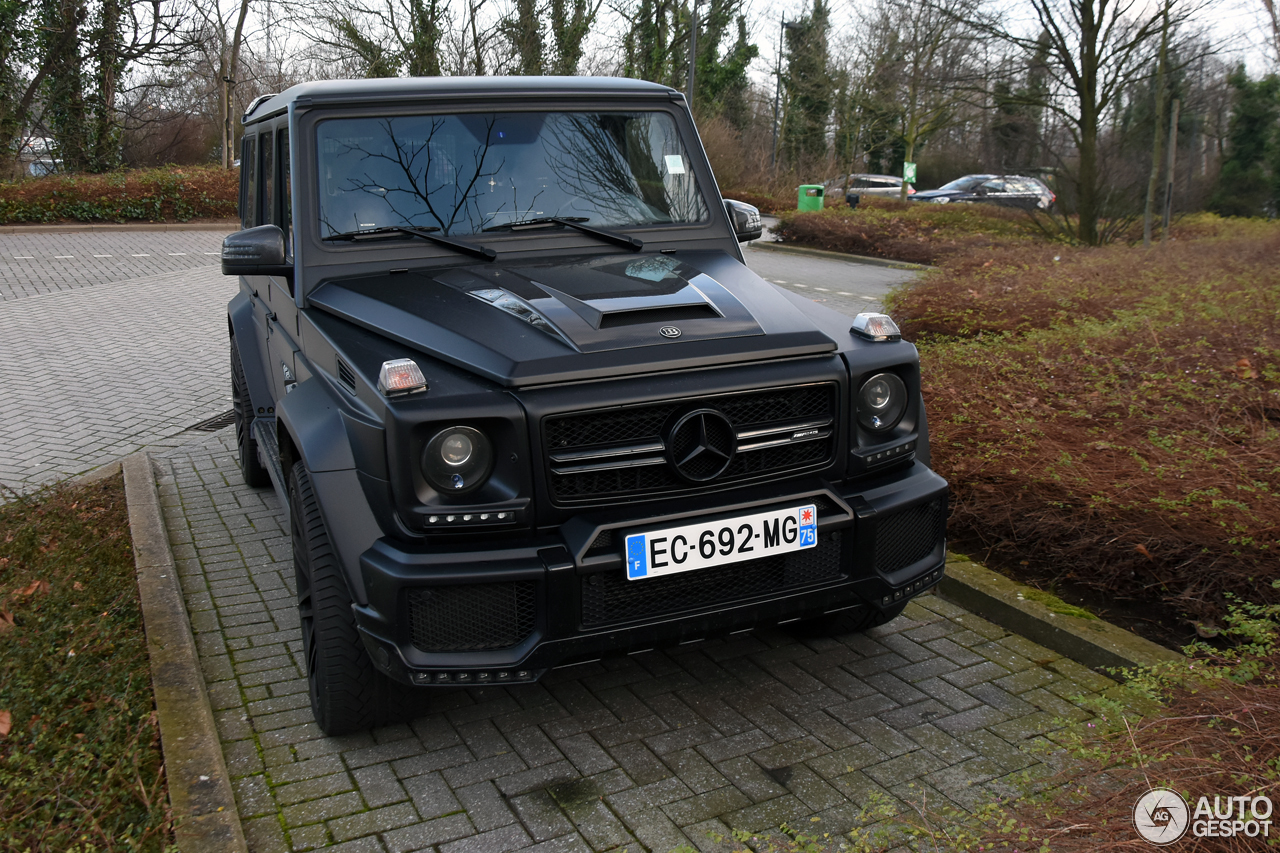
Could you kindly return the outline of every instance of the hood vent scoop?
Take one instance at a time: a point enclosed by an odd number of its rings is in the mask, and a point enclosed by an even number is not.
[[[596,329],[605,329],[644,324],[667,323],[684,320],[719,319],[723,316],[697,287],[688,283],[674,292],[655,297],[650,295],[634,296],[616,296],[581,299],[548,285],[541,281],[536,281],[537,286],[566,305]]]
[[[676,306],[633,310],[602,314],[598,328],[605,329],[641,324],[658,323],[668,323],[685,320],[718,319],[721,315],[709,304],[698,305]]]
[[[580,353],[589,353],[763,335],[762,326],[739,299],[715,278],[690,262],[662,255],[640,257],[613,255],[518,267],[488,265],[444,270],[431,276],[437,282],[520,319]]]

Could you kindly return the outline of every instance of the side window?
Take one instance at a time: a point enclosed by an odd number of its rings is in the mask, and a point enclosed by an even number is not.
[[[276,221],[274,202],[275,198],[274,187],[274,153],[273,136],[269,130],[260,135],[260,179],[262,204],[258,224],[268,224]]]
[[[280,223],[284,233],[286,258],[292,259],[292,235],[291,180],[289,136],[287,128],[278,132],[280,153],[279,158],[279,168],[281,179],[280,205],[282,214]]]
[[[257,218],[258,206],[258,191],[256,147],[256,136],[246,135],[242,141],[241,169],[242,173],[241,184],[242,189],[240,210],[243,228],[251,228],[258,224]]]

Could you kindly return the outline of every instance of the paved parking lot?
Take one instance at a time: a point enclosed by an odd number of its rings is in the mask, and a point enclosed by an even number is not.
[[[344,851],[621,851],[665,853],[683,844],[707,851],[733,849],[711,840],[735,830],[768,831],[783,823],[837,834],[861,825],[878,809],[909,811],[911,802],[970,809],[1015,790],[1015,775],[1045,771],[1032,749],[1044,735],[1085,716],[1077,697],[1110,687],[1109,680],[930,595],[890,625],[862,634],[805,639],[772,627],[742,636],[552,671],[537,685],[426,694],[418,719],[357,735],[325,738],[311,719],[303,673],[288,534],[279,520],[274,492],[241,486],[228,431],[164,455],[161,499],[250,849],[262,853],[330,847]]]
[[[80,471],[146,446],[162,465],[162,498],[201,658],[251,850],[260,853],[326,848],[345,851],[667,851],[684,844],[706,851],[728,849],[711,838],[733,830],[771,830],[784,823],[838,833],[865,822],[872,808],[905,809],[922,798],[968,808],[1010,790],[1012,774],[1045,770],[1031,747],[1065,720],[1083,716],[1074,696],[1107,688],[1107,680],[932,596],[892,624],[865,635],[805,638],[776,629],[555,671],[537,685],[430,695],[415,720],[358,735],[328,739],[312,723],[300,664],[290,547],[273,492],[241,486],[229,431],[191,433],[190,424],[228,409],[223,306],[235,287],[213,267],[217,257],[183,251],[219,241],[220,233],[128,234],[129,242],[108,233],[48,236],[48,259],[0,234],[0,254],[31,254],[0,268],[5,336],[0,342],[0,375],[9,396],[0,418],[0,482],[20,488]],[[850,300],[841,310],[866,310],[890,287],[879,268],[748,250],[749,261],[762,275],[818,299]],[[85,253],[106,255],[96,272],[70,265]],[[153,256],[115,268],[115,254]],[[8,277],[16,262],[29,264],[22,280]]]
[[[43,232],[0,234],[0,301],[203,267],[217,264],[221,240],[227,231],[156,231],[130,230],[126,231]]]
[[[86,471],[142,448],[189,441],[191,426],[230,409],[225,305],[234,293],[235,283],[215,267],[204,266],[194,270],[83,286],[0,302],[0,385],[6,392],[0,411],[0,485],[21,490]]]
[[[843,313],[853,315],[860,312],[880,310],[883,300],[892,289],[913,279],[919,273],[909,270],[817,257],[757,247],[748,243],[744,248],[744,256],[748,265],[763,278]]]

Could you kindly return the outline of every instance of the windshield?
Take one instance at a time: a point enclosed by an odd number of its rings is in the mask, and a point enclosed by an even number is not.
[[[991,176],[967,176],[955,180],[946,184],[939,188],[939,190],[954,191],[969,191],[981,185],[984,181],[989,180]]]
[[[673,117],[665,112],[486,113],[331,119],[317,125],[321,237],[391,226],[437,228],[445,235],[476,234],[488,228],[544,217],[578,218],[595,226],[613,227],[706,221],[709,214]]]

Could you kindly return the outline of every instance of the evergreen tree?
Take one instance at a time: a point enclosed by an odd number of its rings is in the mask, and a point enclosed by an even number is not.
[[[516,72],[521,75],[540,75],[544,73],[544,39],[543,26],[538,7],[538,0],[514,0],[514,8],[512,13],[501,22],[500,30],[514,52],[517,61]]]
[[[675,76],[671,46],[667,35],[675,31],[679,16],[673,0],[640,0],[635,9],[625,42],[624,76],[675,86],[680,82]]]
[[[698,51],[695,102],[700,114],[723,116],[729,123],[740,131],[745,130],[750,120],[750,111],[747,99],[749,89],[748,66],[759,54],[759,48],[748,40],[745,15],[741,14],[742,0],[711,0],[706,15],[699,17]],[[722,53],[721,48],[732,28],[734,40]]]
[[[584,43],[596,19],[602,0],[598,0],[593,7],[588,0],[551,0],[550,30],[555,50],[548,69],[552,75],[576,75],[584,51]]]
[[[1227,152],[1221,168],[1218,189],[1210,203],[1210,208],[1224,215],[1239,216],[1275,215],[1280,197],[1280,179],[1277,158],[1280,147],[1280,132],[1277,128],[1277,119],[1280,115],[1280,78],[1273,74],[1259,81],[1250,81],[1241,65],[1229,76],[1229,81],[1236,93],[1234,108],[1230,123]]]
[[[791,166],[803,168],[824,157],[827,150],[826,133],[833,106],[834,80],[829,66],[827,37],[830,25],[830,11],[824,0],[814,0],[813,11],[786,30],[787,66],[782,79],[788,96],[782,127],[782,147]]]

